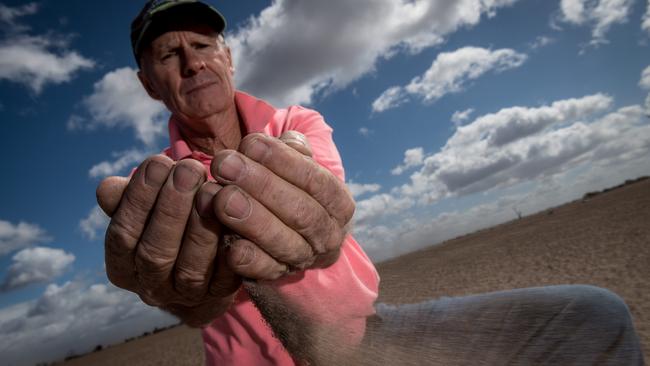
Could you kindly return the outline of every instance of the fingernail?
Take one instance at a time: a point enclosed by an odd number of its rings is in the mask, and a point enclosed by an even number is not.
[[[229,155],[219,164],[217,173],[219,177],[225,180],[230,181],[237,181],[242,173],[244,169],[244,163],[242,159],[235,153]]]
[[[291,137],[293,138],[290,138],[283,140],[286,144],[293,144],[298,145],[307,146],[304,140]]]
[[[216,194],[222,187],[214,183],[207,183],[201,190],[198,195],[196,203],[196,208],[197,212],[201,217],[206,218],[214,218],[215,216],[213,208],[213,199]]]
[[[246,150],[245,154],[252,159],[256,161],[261,162],[265,160],[270,151],[269,145],[265,142],[258,138],[251,142],[251,143]]]
[[[185,165],[177,165],[174,170],[173,177],[173,181],[174,187],[178,190],[182,192],[187,192],[195,189],[198,185],[201,179],[201,175],[191,168]]]
[[[249,246],[245,245],[240,254],[237,264],[240,266],[247,265],[251,263],[254,257],[254,253],[253,249]]]
[[[244,219],[248,217],[251,212],[251,208],[250,203],[247,197],[245,197],[239,189],[235,189],[231,194],[226,203],[225,210],[226,215],[232,218],[239,219]]]
[[[162,186],[166,180],[169,173],[169,168],[163,164],[154,160],[150,160],[145,169],[145,183],[150,186]]]

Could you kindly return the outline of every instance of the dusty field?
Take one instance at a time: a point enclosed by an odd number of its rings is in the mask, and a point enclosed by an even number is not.
[[[506,289],[556,284],[590,284],[608,288],[625,299],[631,310],[647,356],[650,352],[650,180],[645,180],[588,199],[574,202],[527,217],[446,242],[442,244],[383,263],[378,266],[382,278],[380,301],[391,303],[415,302],[442,296],[455,296]],[[65,365],[200,365],[203,359],[200,333],[185,327],[178,327],[70,361]]]

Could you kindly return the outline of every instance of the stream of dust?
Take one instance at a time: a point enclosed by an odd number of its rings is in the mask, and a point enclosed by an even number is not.
[[[251,281],[245,281],[244,285],[251,298],[276,336],[293,357],[302,365],[316,366],[355,365],[363,366],[368,365],[452,365],[450,358],[442,359],[446,351],[431,344],[425,344],[422,340],[427,336],[416,332],[409,334],[395,334],[389,335],[370,325],[366,328],[366,332],[362,345],[349,345],[337,330],[321,325],[316,325],[306,317],[301,315],[302,312],[293,305],[283,300],[282,296],[271,286]],[[371,317],[368,322],[374,322]]]

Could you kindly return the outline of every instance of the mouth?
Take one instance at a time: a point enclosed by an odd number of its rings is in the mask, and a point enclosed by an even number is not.
[[[193,87],[185,92],[185,94],[191,94],[198,91],[205,89],[217,84],[217,82],[215,81],[210,81]]]

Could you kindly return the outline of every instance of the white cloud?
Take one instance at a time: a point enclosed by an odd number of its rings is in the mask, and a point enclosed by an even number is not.
[[[444,52],[439,54],[430,67],[423,75],[416,77],[407,85],[403,87],[392,87],[386,90],[378,99],[373,102],[373,112],[380,112],[396,107],[406,101],[411,96],[416,96],[422,98],[424,102],[432,103],[449,93],[457,93],[463,90],[467,82],[478,78],[489,71],[499,72],[521,66],[526,61],[527,56],[510,49],[491,50],[477,47],[464,47],[451,52]]]
[[[371,135],[373,131],[366,127],[361,127],[358,132],[360,132],[358,133],[364,137],[367,137]]]
[[[399,86],[393,86],[384,91],[377,99],[372,102],[372,108],[373,112],[382,112],[389,109],[395,108],[405,103],[408,99],[408,95],[404,88]]]
[[[87,217],[81,220],[79,224],[79,227],[82,233],[86,238],[90,240],[94,240],[98,238],[100,232],[105,232],[108,225],[110,219],[103,211],[98,205],[92,208]]]
[[[25,4],[21,6],[15,7],[8,7],[0,2],[0,25],[7,27],[6,31],[14,33],[17,32],[21,32],[25,31],[30,28],[15,21],[19,18],[27,15],[31,15],[35,14],[38,10],[38,4],[32,3]]]
[[[125,172],[126,169],[133,168],[149,156],[152,152],[132,149],[123,152],[113,153],[113,157],[117,159],[113,161],[104,161],[93,166],[89,171],[89,176],[93,178],[101,178],[119,174]]]
[[[325,2],[277,0],[232,35],[229,40],[234,52],[233,56],[236,64],[238,86],[279,106],[298,103],[310,103],[318,93],[340,89],[374,70],[377,61],[400,52],[418,52],[422,49],[440,44],[447,35],[459,29],[473,26],[479,23],[483,14],[494,15],[497,9],[514,4],[517,0],[460,0],[456,1],[438,0],[359,0],[352,2],[345,0],[334,0]]]
[[[403,164],[400,165],[391,170],[391,175],[401,175],[405,171],[411,168],[419,166],[423,164],[423,160],[424,156],[423,148],[419,147],[406,150],[404,154]]]
[[[639,86],[643,89],[648,90],[650,90],[650,66],[647,66],[642,72],[641,78],[639,82]]]
[[[529,47],[534,50],[547,46],[555,42],[555,39],[552,38],[547,36],[539,36],[531,43],[530,43]]]
[[[588,25],[592,26],[592,37],[591,44],[596,45],[607,43],[606,34],[613,25],[625,23],[628,19],[634,0],[561,0],[560,9],[563,21],[577,25]]]
[[[362,184],[356,183],[352,181],[348,181],[347,185],[351,192],[354,197],[356,198],[363,195],[367,193],[373,193],[378,191],[381,189],[381,185],[377,184]]]
[[[440,198],[440,187],[447,194],[457,194],[470,193],[487,189],[502,184],[512,184],[517,181],[532,179],[562,166],[596,148],[605,136],[597,128],[597,123],[587,124],[580,120],[606,111],[612,104],[612,98],[602,94],[597,94],[581,98],[557,101],[549,105],[535,108],[519,107],[506,108],[496,113],[482,116],[467,125],[459,127],[440,152],[426,158],[422,169],[411,176],[412,182],[406,189],[410,195],[424,195],[433,200]],[[634,115],[632,120],[639,124],[638,115]]]
[[[0,78],[25,85],[31,89],[36,94],[40,93],[46,84],[58,84],[70,81],[75,73],[80,70],[94,68],[94,62],[82,56],[76,52],[65,49],[58,51],[61,47],[56,45],[54,41],[45,37],[36,37],[23,35],[0,41]]]
[[[454,124],[454,125],[459,126],[469,119],[474,110],[473,108],[470,108],[463,111],[458,111],[454,112],[451,119]]]
[[[415,245],[430,245],[484,224],[488,226],[495,223],[470,218],[457,225],[443,215],[439,225],[428,221],[432,214],[416,215],[406,210],[424,210],[435,202],[451,198],[458,199],[472,195],[499,197],[496,193],[529,185],[545,187],[548,181],[564,180],[558,189],[551,190],[542,198],[534,197],[530,209],[547,207],[550,203],[559,204],[558,198],[574,197],[586,185],[573,180],[578,172],[587,172],[591,186],[603,188],[605,183],[616,184],[623,180],[645,174],[650,170],[650,127],[642,107],[638,105],[627,106],[611,111],[613,99],[605,94],[596,94],[585,97],[561,100],[541,107],[512,107],[478,117],[469,124],[459,127],[439,152],[423,157],[421,168],[412,174],[408,183],[391,189],[389,193],[376,194],[358,202],[355,215],[356,229],[360,236],[360,241],[371,248],[378,256],[389,255],[381,249],[400,246],[399,253]],[[507,207],[497,218],[513,217],[512,207]],[[475,216],[479,218],[488,211],[483,211]]]
[[[0,257],[17,250],[41,243],[50,241],[51,239],[44,230],[37,225],[21,222],[17,224],[13,224],[7,221],[0,220]]]
[[[61,286],[54,284],[49,285],[41,297],[36,301],[18,304],[8,308],[0,309],[0,332],[3,340],[0,344],[0,352],[3,356],[3,363],[12,364],[33,364],[47,361],[60,360],[69,355],[89,352],[97,345],[114,344],[157,327],[167,326],[176,323],[176,319],[142,303],[137,296],[110,285],[98,284],[87,286],[79,282],[68,282]]]
[[[641,22],[641,27],[644,31],[650,35],[650,0],[648,0],[648,4],[646,7],[645,14],[643,14],[643,18]]]
[[[63,36],[53,33],[37,36],[25,34],[30,29],[16,20],[22,16],[34,14],[38,11],[38,7],[34,2],[22,6],[13,8],[0,4],[0,24],[3,28],[5,34],[0,41],[0,80],[6,80],[24,85],[30,89],[36,94],[40,93],[47,84],[58,84],[70,81],[79,70],[92,69],[95,65],[94,61],[82,56],[77,52],[69,49],[69,36]]]
[[[376,219],[384,216],[394,214],[408,209],[414,206],[415,201],[409,197],[401,195],[382,193],[357,202],[354,218],[355,224],[360,225],[367,225]]]
[[[86,128],[93,129],[99,126],[104,126],[110,128],[131,128],[135,130],[136,138],[148,145],[153,145],[159,137],[164,135],[168,113],[164,105],[150,98],[145,91],[137,78],[137,71],[129,67],[125,67],[108,72],[102,79],[95,83],[93,93],[85,98],[82,103],[90,115],[90,119],[86,120],[74,114],[68,122],[68,127],[72,129]]]
[[[523,183],[506,189],[476,194],[466,200],[456,198],[447,200],[445,207],[453,207],[437,213],[432,210],[413,210],[388,217],[385,222],[377,221],[354,226],[354,234],[368,255],[375,261],[380,261],[437,244],[455,237],[499,224],[516,218],[515,208],[526,216],[582,197],[587,192],[596,191],[619,184],[624,180],[646,174],[650,168],[650,162],[643,156],[638,156],[632,160],[624,159],[617,163],[591,165],[587,163],[568,172],[536,180],[533,184]],[[466,205],[468,201],[477,203]],[[460,205],[464,208],[454,208]]]
[[[59,276],[74,262],[75,258],[74,254],[67,253],[63,250],[44,247],[36,247],[24,249],[14,255],[12,259],[13,263],[8,269],[7,275],[0,287],[1,291],[8,291],[35,283],[48,282]]]

